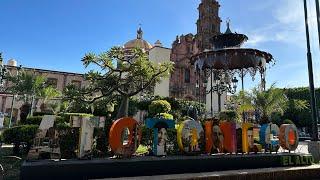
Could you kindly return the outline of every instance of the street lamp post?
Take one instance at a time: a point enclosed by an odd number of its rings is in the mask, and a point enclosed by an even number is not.
[[[304,0],[304,6],[305,24],[306,32],[307,48],[307,52],[308,70],[309,78],[310,96],[311,103],[312,121],[312,137],[313,141],[318,141],[318,134],[317,125],[318,119],[316,107],[316,101],[315,94],[314,81],[313,72],[312,57],[310,45],[310,41],[309,30],[308,19],[307,0]]]
[[[236,77],[234,77],[230,80],[229,76],[226,74],[224,74],[224,75],[218,72],[213,72],[213,70],[211,70],[211,79],[210,88],[206,93],[211,95],[211,114],[213,117],[213,92],[216,92],[218,95],[218,112],[221,112],[221,96],[224,92],[228,92],[232,94],[234,94],[235,93],[237,88],[238,80]]]
[[[317,17],[316,16],[317,19],[318,33],[319,47],[320,45],[320,15],[319,4],[319,0],[315,0],[316,7],[316,11]]]

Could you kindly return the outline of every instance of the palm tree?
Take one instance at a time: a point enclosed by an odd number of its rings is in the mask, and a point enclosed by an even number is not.
[[[257,88],[253,88],[251,96],[252,102],[252,106],[253,106],[255,110],[259,112],[261,116],[260,123],[266,123],[270,122],[270,118],[273,113],[280,113],[282,116],[284,112],[288,107],[288,99],[285,95],[283,90],[281,89],[275,88],[275,84],[273,84],[269,89],[265,91],[261,91]]]
[[[21,70],[18,74],[14,76],[9,74],[7,78],[10,83],[9,82],[9,86],[7,89],[8,92],[19,95],[19,100],[23,100],[25,102],[24,103],[20,109],[21,110],[20,117],[21,121],[24,121],[28,115],[31,109],[32,104],[35,99],[36,96],[39,95],[44,87],[45,81],[46,83],[46,78],[42,76],[37,76],[32,72],[27,72],[23,70]]]
[[[261,124],[270,122],[272,115],[277,114],[283,115],[285,111],[286,111],[290,108],[294,107],[296,110],[300,111],[308,108],[308,101],[293,99],[295,100],[289,100],[285,94],[285,92],[283,89],[275,88],[275,84],[271,84],[273,85],[266,91],[262,91],[258,88],[254,88],[250,93],[245,91],[240,91],[239,94],[233,96],[233,101],[239,105],[236,110],[237,110],[239,116],[243,115],[243,112],[251,111],[255,111],[259,112],[260,116],[260,122]]]
[[[57,97],[59,97],[63,94],[60,91],[55,88],[51,86],[49,86],[44,88],[39,92],[39,98],[40,96],[43,100],[43,103],[40,108],[42,112],[48,111],[55,112],[58,104],[50,102],[49,101]]]

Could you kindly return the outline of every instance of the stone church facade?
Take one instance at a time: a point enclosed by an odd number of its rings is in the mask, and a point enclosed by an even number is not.
[[[197,100],[202,102],[206,102],[206,87],[204,87],[202,81],[203,77],[198,78],[196,74],[195,68],[190,61],[192,56],[207,49],[214,48],[211,46],[210,39],[214,36],[220,34],[220,28],[221,20],[219,16],[219,10],[220,4],[215,0],[202,0],[198,8],[199,13],[199,17],[197,23],[197,35],[190,34],[178,36],[172,45],[172,50],[170,60],[175,63],[175,71],[171,74],[170,83],[169,93],[171,97],[172,97],[190,100]]]

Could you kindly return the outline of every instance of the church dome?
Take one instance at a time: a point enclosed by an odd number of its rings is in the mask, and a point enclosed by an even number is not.
[[[129,41],[126,44],[125,42],[124,48],[127,49],[139,48],[143,49],[147,51],[149,50],[153,47],[150,43],[143,39],[143,32],[141,28],[142,27],[140,27],[137,32],[137,38]]]

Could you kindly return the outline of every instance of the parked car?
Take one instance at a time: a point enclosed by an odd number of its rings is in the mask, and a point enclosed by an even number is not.
[[[307,141],[308,140],[309,141],[313,139],[311,138],[310,134],[302,132],[301,135],[299,132],[299,141]]]

